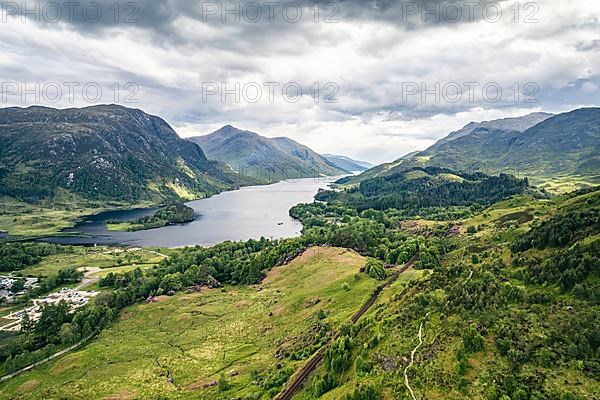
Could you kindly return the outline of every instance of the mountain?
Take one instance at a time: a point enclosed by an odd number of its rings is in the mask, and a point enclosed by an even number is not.
[[[479,123],[474,122],[440,140],[428,149],[409,158],[378,166],[342,183],[355,184],[374,177],[390,175],[417,166],[437,166],[462,171],[482,171],[488,174],[506,172],[530,177],[534,184],[568,181],[572,184],[583,185],[600,181],[600,108],[584,108],[556,115],[537,113],[518,118],[511,118]]]
[[[511,171],[543,180],[561,175],[582,175],[591,177],[598,175],[600,156],[600,108],[585,108],[547,118],[523,131],[511,129],[501,129],[481,126],[462,136],[449,141],[441,141],[417,156],[425,159],[427,164],[463,169],[479,169],[492,172]]]
[[[60,191],[67,191],[88,199],[100,199],[136,202],[143,200],[158,201],[169,199],[203,197],[238,185],[236,174],[223,164],[207,159],[200,147],[186,140],[179,138],[175,131],[162,119],[139,110],[113,105],[102,105],[78,109],[74,108],[61,110],[43,107],[15,108],[0,109],[0,194],[29,202],[50,199]]]
[[[322,156],[335,165],[344,170],[352,172],[360,171],[364,171],[375,166],[367,162],[355,160],[349,157],[329,154],[323,154]]]
[[[332,176],[345,174],[349,172],[337,166],[309,148],[285,137],[273,138],[267,138],[246,130],[240,130],[232,126],[228,125],[210,134],[191,138],[189,140],[199,145],[205,152],[208,158],[224,162],[242,175],[257,178],[264,182],[275,182],[283,179],[322,176]]]
[[[461,129],[453,132],[433,145],[430,149],[433,149],[439,146],[470,134],[474,131],[481,128],[498,130],[515,131],[522,132],[553,116],[553,114],[539,112],[519,117],[498,119],[489,121],[477,122],[471,122]]]

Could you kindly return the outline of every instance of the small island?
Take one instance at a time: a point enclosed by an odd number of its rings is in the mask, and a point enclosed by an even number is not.
[[[107,221],[107,229],[113,231],[126,231],[130,232],[144,230],[153,229],[175,224],[180,224],[192,222],[195,218],[195,213],[193,209],[183,204],[172,204],[159,208],[153,215],[148,216],[132,221]]]

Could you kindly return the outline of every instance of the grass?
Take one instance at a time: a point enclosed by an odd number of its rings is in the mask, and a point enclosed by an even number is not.
[[[23,276],[40,277],[44,277],[56,274],[60,269],[73,268],[77,269],[85,267],[90,267],[106,269],[125,268],[129,268],[134,269],[138,266],[142,268],[156,265],[164,258],[152,252],[144,249],[130,249],[126,250],[118,248],[99,247],[95,249],[83,247],[70,247],[74,253],[66,253],[45,257],[40,263],[19,271]]]
[[[134,205],[118,202],[89,201],[70,193],[60,192],[53,200],[37,204],[30,204],[5,196],[0,198],[0,232],[7,232],[12,236],[35,237],[60,234],[61,230],[72,227],[83,217],[110,210],[134,208],[152,206],[149,202]]]
[[[600,176],[595,176],[559,175],[560,176],[546,177],[535,177],[531,179],[532,183],[547,190],[549,193],[560,194],[571,192],[580,189],[594,186],[600,184]]]
[[[275,372],[277,364],[298,368],[303,362],[274,358],[277,348],[300,345],[315,322],[317,313],[323,309],[332,331],[355,313],[379,283],[363,274],[357,280],[356,275],[367,260],[354,252],[336,248],[312,248],[290,264],[270,271],[260,290],[256,287],[226,287],[224,291],[218,289],[161,298],[159,302],[131,307],[123,311],[120,320],[102,332],[98,338],[81,350],[13,379],[1,387],[0,399],[89,398],[224,398],[245,397],[262,390],[252,383],[258,374],[268,376]],[[204,388],[204,384],[219,380],[224,373],[231,387],[225,394],[216,388]],[[169,383],[164,375],[168,368],[174,383]],[[349,292],[342,288],[344,282],[352,286]]]
[[[414,312],[417,295],[425,293],[438,304],[446,304],[449,293],[442,288],[428,294],[428,279],[435,279],[436,272],[409,270],[391,287],[382,293],[377,303],[365,317],[366,323],[354,338],[352,357],[355,361],[362,351],[372,366],[371,373],[357,373],[354,363],[338,379],[341,385],[321,396],[322,400],[336,400],[353,393],[357,386],[365,384],[382,389],[381,399],[411,399],[404,387],[404,369],[409,363],[411,350],[415,349],[420,322],[424,320],[423,345],[416,354],[415,363],[410,369],[409,380],[417,398],[435,400],[488,399],[487,387],[498,371],[508,374],[512,368],[507,359],[499,355],[494,335],[485,335],[484,350],[468,355],[468,368],[464,376],[466,384],[464,390],[459,390],[455,369],[457,364],[456,353],[463,344],[461,332],[467,326],[481,322],[486,325],[479,312],[472,313],[441,315],[437,312],[425,316],[425,311]],[[486,264],[501,258],[510,272],[512,260],[509,243],[515,235],[527,229],[533,221],[547,218],[561,208],[571,208],[577,202],[586,201],[591,195],[569,200],[558,198],[551,200],[536,200],[526,196],[519,196],[499,203],[476,216],[462,221],[463,233],[453,239],[459,247],[446,256],[444,262],[446,266],[465,264],[464,273],[456,279],[466,282],[470,271],[474,272],[474,280],[487,272],[484,264],[471,264],[471,254],[477,253]],[[582,399],[600,391],[600,383],[584,372],[582,365],[559,364],[544,368],[531,360],[522,367],[530,370],[530,376],[542,376],[544,389],[560,393],[571,393]],[[535,343],[548,334],[548,318],[557,311],[548,306],[541,307],[534,313],[529,304],[509,303],[506,309],[497,313],[499,317],[524,315],[528,318],[521,324],[527,337],[524,343]],[[317,378],[326,372],[322,364],[295,399],[307,400],[316,398],[312,388]],[[560,311],[565,308],[559,304],[580,304],[572,296],[564,294],[558,302]],[[552,251],[548,249],[543,251],[532,250],[527,253],[543,259],[548,258]],[[469,226],[478,227],[478,232],[470,235],[464,233]],[[511,285],[524,287],[523,282],[512,278]],[[538,286],[538,290],[551,294],[552,288]],[[416,316],[408,320],[402,318],[408,313]],[[371,346],[373,338],[377,338],[377,345]],[[532,285],[527,285],[529,291],[536,288]],[[593,240],[593,236],[580,242]]]

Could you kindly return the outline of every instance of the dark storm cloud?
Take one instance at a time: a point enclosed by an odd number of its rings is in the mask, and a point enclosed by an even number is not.
[[[3,2],[3,9],[10,15],[21,15],[32,21],[51,26],[60,22],[68,24],[85,34],[111,28],[142,28],[160,36],[164,40],[175,39],[178,43],[182,43],[176,22],[179,18],[184,17],[214,26],[237,24],[251,28],[261,28],[259,33],[298,28],[305,22],[330,23],[349,21],[377,21],[411,29],[451,24],[470,23],[485,19],[495,20],[498,10],[502,9],[506,0],[380,0],[373,1],[355,0],[274,0],[206,1],[194,2],[187,0],[80,0],[76,1],[28,0],[24,2]],[[226,13],[237,8],[238,13]],[[300,7],[301,16],[297,14]]]

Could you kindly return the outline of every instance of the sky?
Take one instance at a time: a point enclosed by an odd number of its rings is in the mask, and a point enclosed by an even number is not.
[[[423,149],[470,122],[524,115],[536,111],[563,112],[582,107],[600,105],[600,2],[587,0],[493,1],[404,0],[272,1],[209,2],[182,0],[116,1],[112,0],[47,1],[1,2],[0,57],[0,107],[40,105],[60,108],[117,103],[163,117],[183,137],[207,134],[227,124],[271,137],[288,136],[322,153],[340,154],[376,163],[391,161],[409,152]]]

